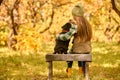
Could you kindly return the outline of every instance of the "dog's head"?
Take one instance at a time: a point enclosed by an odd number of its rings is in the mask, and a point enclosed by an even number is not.
[[[61,29],[69,31],[70,27],[71,29],[71,24],[69,23],[67,23],[61,27],[63,28]]]

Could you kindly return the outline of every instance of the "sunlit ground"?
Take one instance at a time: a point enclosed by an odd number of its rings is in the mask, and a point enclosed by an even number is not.
[[[7,47],[0,47],[0,80],[47,80],[48,74],[48,66],[45,60],[45,54],[51,52],[54,44],[52,43],[53,44],[49,44],[45,45],[43,51],[39,53],[29,53],[22,51],[23,52],[17,51],[18,52],[9,50],[8,51]],[[92,53],[93,60],[91,64],[90,62],[90,76],[91,80],[120,80],[120,44],[114,43],[102,43],[94,42],[92,45],[93,48]],[[62,62],[61,60],[60,62],[56,61],[57,62],[53,62],[53,71],[54,75],[53,76],[53,80],[79,80],[78,69],[77,62],[75,61],[73,65],[73,72],[72,76],[68,78],[65,71],[66,71],[66,62],[64,61]]]

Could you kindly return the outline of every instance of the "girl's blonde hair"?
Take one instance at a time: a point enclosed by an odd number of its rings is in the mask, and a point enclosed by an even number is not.
[[[92,31],[91,26],[87,20],[86,20],[84,16],[77,16],[73,15],[74,18],[78,27],[78,30],[76,34],[75,33],[75,37],[79,37],[79,41],[82,42],[90,41],[92,37]]]

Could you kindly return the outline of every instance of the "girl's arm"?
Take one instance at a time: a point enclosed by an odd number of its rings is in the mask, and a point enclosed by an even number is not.
[[[72,26],[69,31],[70,32],[68,32],[64,34],[57,35],[56,39],[63,40],[64,41],[69,40],[76,32],[77,34],[77,25],[73,24],[72,25]]]

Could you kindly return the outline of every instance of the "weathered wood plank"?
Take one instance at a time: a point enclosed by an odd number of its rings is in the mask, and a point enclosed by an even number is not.
[[[89,63],[87,62],[85,62],[85,76],[86,80],[90,80],[89,77]]]
[[[90,54],[47,54],[46,57],[46,61],[88,61],[89,62],[90,61],[91,63],[92,59],[92,55]]]
[[[48,76],[48,80],[52,80],[53,71],[53,67],[52,62],[53,61],[48,62],[48,67],[49,71]]]

